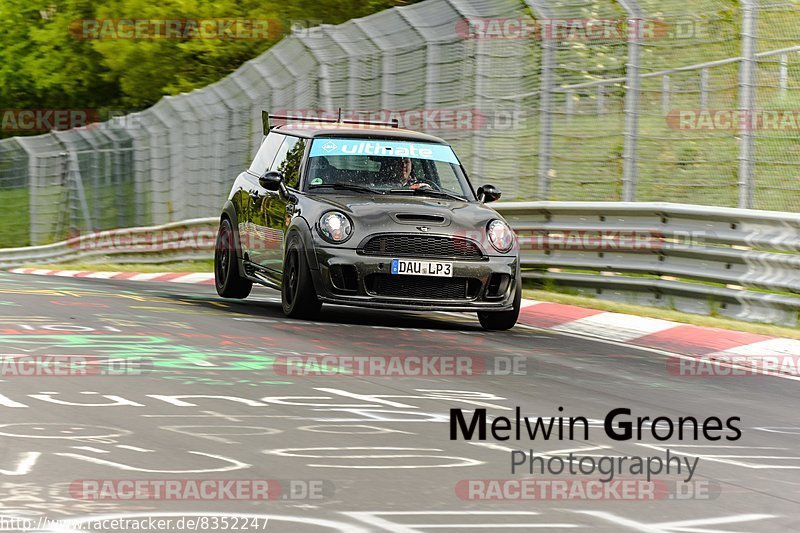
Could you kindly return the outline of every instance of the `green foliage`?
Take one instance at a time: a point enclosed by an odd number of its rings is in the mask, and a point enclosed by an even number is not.
[[[302,140],[298,140],[294,145],[287,153],[286,158],[277,170],[282,172],[285,180],[288,185],[292,187],[296,187],[300,180],[300,170],[301,162],[306,146],[306,142]]]
[[[112,101],[116,96],[116,88],[103,79],[102,57],[89,43],[76,40],[67,31],[70,21],[92,16],[92,2],[85,0],[65,0],[54,10],[49,8],[50,0],[3,0],[0,4],[0,19],[3,23],[0,27],[0,108],[18,108],[93,109],[105,101]]]
[[[289,32],[292,22],[299,21],[305,26],[323,23],[336,24],[394,6],[412,3],[418,0],[298,0],[284,2],[276,0],[133,0],[1,0],[0,5],[0,104],[0,109],[96,109],[102,111],[142,109],[153,104],[165,95],[173,95],[203,87],[224,77],[246,61],[261,54]],[[83,19],[150,19],[165,20],[200,19],[257,19],[270,21],[268,39],[87,39],[82,37]]]

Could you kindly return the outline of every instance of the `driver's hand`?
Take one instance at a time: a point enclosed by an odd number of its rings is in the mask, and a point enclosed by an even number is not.
[[[410,185],[411,190],[412,189],[432,189],[431,185],[427,183],[421,182],[417,182]]]

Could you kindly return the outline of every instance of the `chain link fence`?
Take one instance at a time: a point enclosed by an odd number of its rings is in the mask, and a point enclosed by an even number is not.
[[[800,3],[767,0],[429,0],[342,24],[300,29],[226,78],[203,89],[163,99],[149,109],[73,130],[0,140],[0,195],[7,212],[0,222],[0,247],[49,243],[79,233],[118,227],[152,225],[217,214],[235,176],[245,169],[261,140],[261,109],[297,115],[332,117],[341,107],[354,118],[399,119],[404,126],[443,137],[454,145],[474,184],[495,183],[509,200],[667,201],[800,212],[800,28]]]

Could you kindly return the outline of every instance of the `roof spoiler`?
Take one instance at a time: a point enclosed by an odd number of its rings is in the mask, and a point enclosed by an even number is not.
[[[343,109],[339,108],[338,113],[338,119],[300,117],[296,117],[283,115],[271,115],[266,111],[262,110],[262,124],[263,134],[267,135],[273,126],[270,125],[270,119],[290,121],[332,123],[370,125],[381,126],[387,126],[395,128],[399,128],[399,119],[394,119],[389,122],[374,121],[368,120],[355,120],[341,119]]]

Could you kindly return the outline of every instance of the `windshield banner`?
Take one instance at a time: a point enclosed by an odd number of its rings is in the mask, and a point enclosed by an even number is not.
[[[316,139],[313,143],[311,150],[310,157],[359,155],[357,156],[399,157],[439,161],[458,165],[458,161],[451,147],[444,145],[429,143],[395,142],[366,139],[338,139]]]

